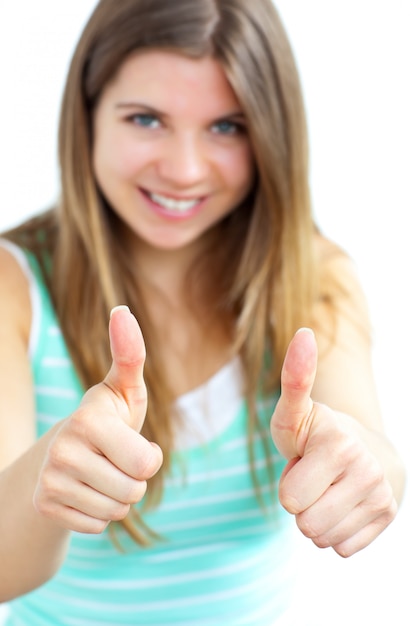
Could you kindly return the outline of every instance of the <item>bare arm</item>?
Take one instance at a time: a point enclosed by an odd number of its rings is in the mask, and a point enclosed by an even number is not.
[[[321,328],[326,332],[315,330],[318,343],[319,357],[315,381],[312,391],[312,399],[354,419],[361,425],[359,429],[360,433],[381,464],[392,487],[396,500],[400,504],[404,489],[404,470],[402,462],[393,446],[386,436],[373,372],[371,326],[366,300],[364,295],[353,264],[348,258],[338,255],[332,263],[332,270],[337,276],[346,294],[339,299],[335,339],[330,345],[328,338],[332,336],[332,323],[328,313],[323,307],[318,307],[317,316]]]
[[[38,514],[33,507],[33,496],[34,488],[44,456],[44,451],[53,432],[35,444],[35,433],[33,395],[33,386],[27,352],[31,313],[27,281],[16,262],[7,251],[0,248],[0,340],[0,501],[1,505],[0,532],[0,602],[44,582],[55,572],[64,557],[69,533]]]
[[[0,297],[3,303],[0,313],[1,340],[3,347],[0,354],[0,393],[2,400],[0,411],[0,504],[1,510],[0,555],[0,603],[30,591],[52,577],[64,560],[71,530],[87,533],[101,533],[112,520],[122,520],[127,514],[131,505],[144,496],[147,481],[160,467],[162,460],[161,450],[139,435],[146,413],[146,391],[143,375],[145,352],[144,342],[135,318],[125,310],[117,310],[110,323],[110,335],[113,364],[104,381],[88,390],[77,410],[57,424],[39,440],[35,441],[33,389],[27,352],[27,342],[30,317],[25,316],[29,306],[26,281],[16,263],[7,253],[0,249]]]
[[[404,469],[399,457],[384,433],[372,370],[371,347],[367,311],[362,292],[350,262],[347,258],[339,255],[332,262],[331,271],[335,272],[343,288],[343,294],[338,299],[335,327],[330,309],[323,303],[317,306],[315,326],[316,336],[305,330],[296,334],[290,344],[282,370],[282,393],[271,422],[272,435],[276,445],[289,462],[282,475],[280,486],[280,498],[284,507],[295,516],[299,529],[319,547],[333,547],[341,556],[349,556],[371,543],[394,519],[404,486]]]

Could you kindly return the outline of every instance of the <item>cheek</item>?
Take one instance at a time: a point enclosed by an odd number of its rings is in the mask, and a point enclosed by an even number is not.
[[[226,155],[224,159],[220,162],[220,166],[223,173],[226,184],[233,189],[236,189],[238,193],[246,193],[251,187],[253,183],[255,174],[255,165],[253,155],[251,150],[247,145],[240,149],[230,155]]]
[[[94,165],[96,176],[101,180],[105,177],[121,180],[126,180],[134,177],[148,164],[152,156],[149,151],[144,145],[131,140],[124,134],[118,133],[105,133],[101,135],[96,142],[94,148]]]

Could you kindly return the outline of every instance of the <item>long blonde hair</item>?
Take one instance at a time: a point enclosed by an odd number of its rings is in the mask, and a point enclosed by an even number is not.
[[[150,347],[155,344],[150,320],[144,308],[136,277],[118,234],[119,223],[97,187],[92,168],[92,118],[94,108],[105,86],[129,54],[137,50],[164,49],[176,51],[196,59],[210,54],[220,61],[243,109],[254,154],[257,174],[254,188],[248,199],[219,225],[215,232],[213,252],[217,251],[219,265],[213,293],[215,311],[225,312],[235,320],[232,330],[235,349],[241,355],[247,382],[246,392],[253,415],[255,396],[262,383],[268,392],[278,386],[280,367],[289,341],[298,326],[310,324],[313,303],[317,295],[317,277],[312,248],[314,225],[311,212],[308,182],[308,147],[304,108],[298,75],[290,45],[278,14],[270,0],[101,0],[89,20],[76,48],[68,74],[62,104],[59,133],[59,157],[61,176],[61,196],[56,208],[11,234],[12,238],[34,251],[40,261],[51,257],[51,271],[45,274],[66,342],[85,388],[101,380],[109,368],[111,359],[107,335],[107,321],[110,309],[117,304],[127,303],[140,321],[147,347],[145,374],[150,400],[143,434],[160,445],[164,452],[164,470],[152,479],[150,493],[159,498],[164,472],[168,468],[172,441],[171,396],[162,365]],[[268,367],[265,356],[272,355]]]

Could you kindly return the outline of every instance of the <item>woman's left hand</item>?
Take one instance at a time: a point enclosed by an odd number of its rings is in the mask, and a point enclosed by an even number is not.
[[[319,547],[332,547],[340,556],[348,557],[367,546],[385,529],[395,516],[397,507],[391,486],[386,477],[381,463],[372,449],[372,442],[378,433],[370,432],[355,419],[312,400],[311,394],[316,374],[317,360],[317,347],[315,337],[309,329],[301,329],[291,341],[283,365],[281,381],[281,395],[271,421],[271,432],[276,447],[289,461],[282,475],[279,490],[280,501],[286,510],[295,515],[299,529]]]

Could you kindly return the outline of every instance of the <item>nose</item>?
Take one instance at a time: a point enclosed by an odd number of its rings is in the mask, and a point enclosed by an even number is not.
[[[201,183],[206,178],[209,173],[210,162],[205,145],[199,137],[190,135],[175,135],[169,138],[158,164],[159,174],[163,180],[177,188],[183,188],[192,187]]]

